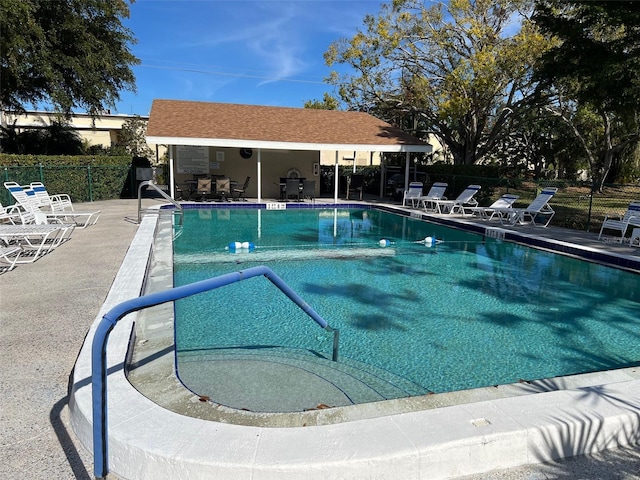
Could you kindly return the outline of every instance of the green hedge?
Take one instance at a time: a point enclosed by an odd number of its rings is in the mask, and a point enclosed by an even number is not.
[[[130,197],[135,190],[132,160],[131,156],[49,156],[0,154],[0,165],[3,181],[14,181],[22,185],[26,185],[32,182],[43,182],[50,194],[61,193],[69,194],[73,202],[80,202]],[[0,200],[4,206],[13,203],[6,189],[2,189]]]
[[[116,156],[80,155],[76,156],[58,155],[21,155],[0,153],[0,166],[37,166],[41,165],[46,166],[85,166],[89,165],[110,166],[130,166],[132,163],[132,156]]]

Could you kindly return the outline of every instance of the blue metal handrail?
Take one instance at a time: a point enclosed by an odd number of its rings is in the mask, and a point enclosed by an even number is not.
[[[109,334],[119,320],[128,314],[149,307],[173,301],[211,290],[240,281],[259,276],[264,276],[276,286],[305,312],[309,316],[324,329],[334,334],[333,351],[333,360],[338,361],[338,349],[339,331],[334,329],[279,277],[271,270],[264,266],[257,266],[241,271],[231,273],[163,291],[146,295],[123,302],[117,305],[104,315],[98,325],[92,343],[92,399],[94,463],[94,474],[96,478],[105,478],[108,472],[107,393],[106,383],[107,379],[106,354],[106,347]]]

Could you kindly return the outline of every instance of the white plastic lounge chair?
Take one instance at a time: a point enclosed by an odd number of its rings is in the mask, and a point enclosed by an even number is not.
[[[62,194],[50,195],[47,191],[43,183],[39,182],[31,182],[30,187],[34,194],[36,204],[45,210],[48,210],[53,212],[69,210],[73,212],[74,208],[70,196],[67,194]]]
[[[478,202],[473,198],[482,187],[479,185],[470,185],[454,200],[435,200],[431,202],[437,213],[447,213],[451,214],[458,213],[465,215],[465,208],[477,207]]]
[[[426,195],[422,196],[418,199],[425,210],[434,210],[433,204],[432,202],[436,200],[446,200],[446,197],[444,195],[447,188],[448,184],[444,182],[435,182],[431,187],[429,191]]]
[[[640,227],[636,228],[633,228],[629,243],[630,246],[636,246],[640,247]]]
[[[404,191],[403,197],[402,206],[409,206],[407,202],[411,202],[411,207],[416,208],[420,204],[420,200],[422,196],[423,190],[423,182],[410,182],[408,190]]]
[[[18,216],[19,217],[14,217],[13,225],[37,225],[52,226],[60,230],[59,240],[58,244],[70,239],[71,234],[77,225],[73,223],[66,224],[59,221],[51,222],[53,223],[37,222],[38,214],[20,210]]]
[[[0,272],[3,273],[12,270],[15,266],[23,250],[19,245],[7,246],[9,247],[0,246]]]
[[[512,206],[519,197],[518,195],[509,194],[505,194],[495,201],[488,207],[472,207],[469,209],[473,217],[477,215],[480,219],[490,221],[497,215],[499,216],[497,210],[502,209],[512,208]]]
[[[612,217],[606,216],[599,233],[598,239],[600,239],[604,230],[606,229],[620,232],[620,237],[617,241],[621,242],[624,240],[625,234],[629,226],[633,226],[640,227],[640,201],[632,201],[629,205],[627,210],[623,216]]]
[[[9,224],[22,223],[20,217],[20,208],[14,205],[9,207],[5,207],[0,203],[0,224]]]
[[[0,239],[6,247],[20,246],[22,250],[22,254],[20,259],[16,260],[16,264],[33,262],[42,256],[51,251],[65,241],[69,239],[74,226],[46,225],[39,225],[30,224],[26,225],[0,225]]]
[[[66,210],[58,211],[46,211],[41,208],[33,190],[31,187],[24,188],[15,182],[5,182],[4,184],[16,201],[25,212],[32,212],[35,216],[35,222],[39,224],[58,223],[73,223],[79,228],[85,228],[96,223],[101,212],[100,210],[91,212],[85,211]]]
[[[547,227],[556,212],[547,204],[559,189],[555,187],[545,187],[540,194],[525,208],[504,208],[496,209],[496,212],[500,217],[501,224],[513,225],[530,223],[535,226]],[[540,222],[536,220],[546,217],[546,221]]]

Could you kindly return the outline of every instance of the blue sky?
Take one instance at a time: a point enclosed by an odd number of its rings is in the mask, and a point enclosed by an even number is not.
[[[322,99],[324,93],[334,89],[323,81],[331,69],[325,65],[323,55],[331,43],[341,38],[351,38],[362,25],[366,14],[378,15],[382,2],[375,0],[301,0],[287,1],[265,0],[260,1],[162,0],[137,0],[131,7],[131,17],[123,22],[132,32],[139,42],[131,47],[142,63],[134,68],[138,93],[122,92],[115,113],[147,115],[155,98],[174,99],[297,107],[302,107],[306,100]]]

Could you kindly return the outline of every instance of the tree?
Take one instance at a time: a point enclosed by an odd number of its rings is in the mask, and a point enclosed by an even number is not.
[[[364,21],[366,32],[359,32],[350,40],[343,39],[331,45],[324,57],[328,65],[342,63],[350,65],[357,73],[343,76],[333,73],[329,82],[339,85],[341,98],[353,108],[372,112],[418,136],[433,134],[448,147],[456,163],[471,164],[483,159],[504,136],[511,115],[526,104],[526,100],[533,90],[531,71],[532,64],[548,47],[548,43],[524,13],[530,9],[531,2],[527,0],[453,0],[435,3],[427,9],[420,0],[396,0],[390,5],[384,5],[378,17],[367,16]]]
[[[557,44],[543,55],[536,67],[536,76],[541,82],[541,86],[556,103],[547,109],[563,120],[571,129],[586,155],[592,171],[601,189],[613,165],[623,152],[633,151],[629,144],[637,142],[640,134],[640,108],[637,103],[640,96],[640,3],[632,1],[607,2],[601,1],[537,0],[533,18],[540,28],[559,39]]]
[[[79,134],[68,122],[65,118],[61,117],[51,120],[50,124],[35,128],[31,128],[19,131],[14,124],[6,127],[0,127],[0,138],[3,152],[8,153],[30,155],[79,155],[85,153],[83,143]]]
[[[324,93],[322,101],[316,100],[309,100],[304,103],[304,108],[311,109],[339,110],[339,101],[334,97],[327,93]]]
[[[155,160],[155,156],[154,153],[146,142],[146,136],[147,122],[138,116],[136,116],[129,119],[124,122],[118,137],[118,144],[124,147],[127,153],[135,157],[145,158],[149,160]]]
[[[0,109],[23,111],[25,104],[36,105],[41,102],[49,102],[62,112],[69,113],[74,108],[79,107],[94,115],[115,105],[121,90],[135,91],[135,80],[131,67],[140,61],[130,52],[129,45],[135,42],[132,32],[122,25],[121,19],[129,16],[129,0],[0,0],[0,30],[2,49],[0,65]]]

